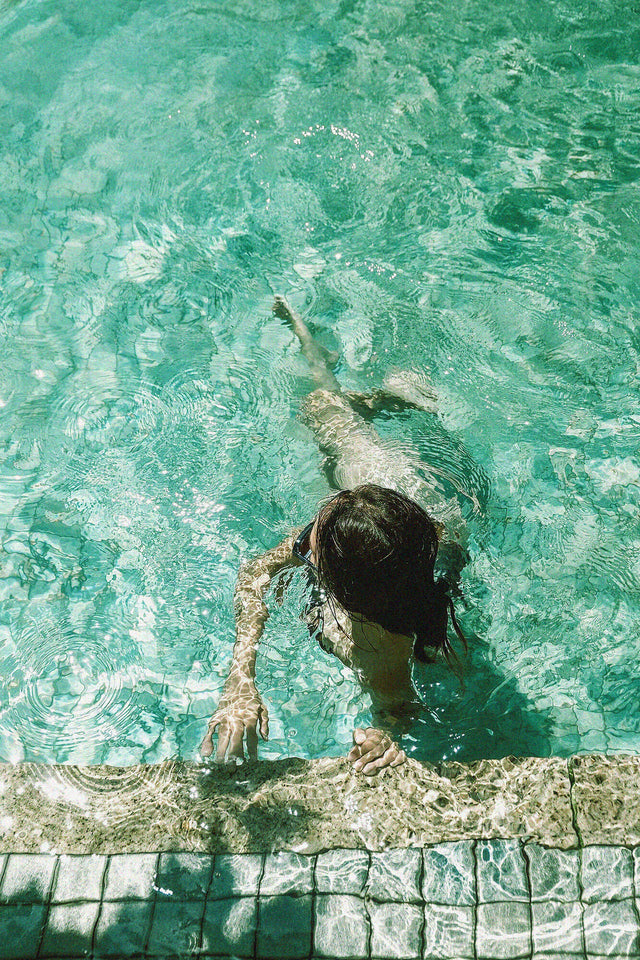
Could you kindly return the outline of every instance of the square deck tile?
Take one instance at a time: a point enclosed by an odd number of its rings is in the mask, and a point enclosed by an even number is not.
[[[118,902],[102,902],[94,942],[96,957],[129,957],[143,952],[148,939],[153,905],[151,901],[130,900]]]
[[[487,840],[478,842],[476,848],[478,895],[478,903],[519,900],[529,902],[529,895],[525,862],[520,844],[517,840]]]
[[[107,866],[106,881],[104,900],[114,901],[134,899],[145,900],[154,897],[157,867],[159,854],[118,854],[110,857]]]
[[[211,854],[191,853],[164,853],[160,855],[156,883],[159,898],[163,901],[166,897],[175,900],[197,900],[205,897],[209,889],[214,866],[214,858]]]
[[[621,900],[633,897],[633,859],[630,851],[624,847],[606,846],[585,846],[582,850],[582,866],[581,875],[583,890],[582,898],[584,902],[593,903],[606,900]]]
[[[414,960],[421,957],[422,939],[422,931],[424,923],[423,909],[419,905],[400,903],[377,903],[372,901],[367,904],[371,925],[371,942],[370,949],[371,955],[379,960]]]
[[[474,957],[474,908],[469,906],[444,905],[427,903],[424,908],[425,921],[424,930],[424,951],[423,956],[429,960],[448,960],[452,958],[469,960]]]
[[[263,856],[250,854],[240,855],[223,854],[216,855],[210,889],[208,895],[208,899],[225,899],[241,896],[257,896],[260,878],[263,866]]]
[[[200,947],[204,903],[195,901],[163,901],[155,904],[148,947],[148,955],[161,957],[191,955]]]
[[[421,851],[416,849],[388,850],[381,853],[371,853],[367,890],[369,896],[383,902],[421,902],[420,882],[422,869],[422,858]]]
[[[98,915],[100,904],[96,900],[83,903],[59,904],[51,906],[47,919],[46,928],[39,957],[85,957],[91,952],[93,931]],[[3,949],[0,945],[0,957]]]
[[[557,951],[559,947],[567,954],[584,954],[582,915],[582,906],[579,902],[541,901],[532,904],[532,932],[534,953],[550,953]]]
[[[577,954],[557,953],[558,952],[541,954],[534,952],[531,957],[531,960],[587,960],[586,954],[582,953]],[[618,958],[609,957],[608,960],[618,960]]]
[[[78,901],[100,901],[102,892],[102,885],[107,859],[104,855],[60,855],[59,860],[59,865],[52,898],[52,903],[60,903]]]
[[[317,895],[315,906],[314,953],[317,957],[333,958],[333,960],[368,956],[369,922],[363,901],[356,897],[347,895]]]
[[[265,855],[263,876],[260,882],[260,895],[268,896],[298,893],[299,895],[313,892],[313,878],[314,858],[289,852],[283,852]]]
[[[640,893],[640,846],[635,848],[631,851],[634,865],[634,878],[636,895]]]
[[[0,904],[0,931],[2,931],[2,940],[3,960],[32,960],[36,956],[45,920],[45,906],[41,904],[33,904],[14,903],[10,904]]]
[[[517,901],[479,904],[477,908],[477,956],[483,960],[508,960],[527,957],[531,954],[530,904]]]
[[[422,895],[425,903],[433,903],[469,906],[475,904],[475,865],[473,853],[473,845],[471,841],[460,841],[440,844],[423,850],[423,865]]]
[[[369,868],[369,853],[363,850],[335,849],[318,855],[316,859],[315,880],[317,893],[327,893],[361,895],[364,890]]]
[[[640,955],[639,928],[633,902],[629,900],[584,904],[584,925],[586,950],[588,955],[617,955],[629,957]]]
[[[311,949],[312,899],[309,894],[298,897],[287,895],[276,896],[260,897],[258,911],[257,957],[281,958],[307,958]]]
[[[257,901],[255,897],[241,897],[214,900],[207,902],[204,916],[203,929],[202,952],[207,955],[253,957],[256,933],[257,913]]]
[[[530,869],[532,900],[574,902],[580,899],[578,880],[580,867],[580,855],[577,849],[564,850],[552,848],[546,848],[534,843],[528,843],[525,848],[525,856],[529,859]]]
[[[56,856],[33,854],[11,854],[8,858],[0,892],[0,901],[15,903],[38,903],[47,902],[57,860]]]

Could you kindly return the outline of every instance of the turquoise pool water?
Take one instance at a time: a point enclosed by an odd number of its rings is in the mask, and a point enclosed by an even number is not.
[[[305,311],[323,345],[340,353],[336,374],[345,387],[375,388],[390,367],[426,371],[440,399],[439,421],[419,412],[379,418],[384,437],[444,466],[462,487],[475,461],[492,481],[485,513],[469,514],[471,538],[459,619],[474,639],[464,691],[444,668],[416,675],[428,709],[406,735],[406,748],[424,758],[640,750],[639,591],[640,5],[619,0],[342,2],[81,0],[0,2],[0,759],[125,763],[194,755],[227,671],[233,635],[231,600],[237,565],[309,518],[328,488],[317,447],[295,414],[312,382],[291,332],[269,312],[274,292]],[[367,719],[367,704],[347,671],[311,644],[298,618],[303,586],[295,580],[267,626],[257,680],[271,710],[272,736],[261,756],[341,754],[356,723]]]

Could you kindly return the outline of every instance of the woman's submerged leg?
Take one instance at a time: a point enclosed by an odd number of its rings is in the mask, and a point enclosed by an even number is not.
[[[319,388],[308,395],[301,408],[302,419],[314,434],[321,450],[326,455],[331,466],[330,482],[337,488],[352,488],[368,481],[399,490],[419,502],[434,518],[445,525],[452,540],[459,542],[463,537],[463,523],[458,498],[445,496],[437,472],[399,445],[383,441],[373,425],[367,421],[369,416],[382,409],[418,408],[436,413],[436,396],[424,378],[413,372],[397,372],[386,375],[383,388],[367,395],[342,390],[305,322],[281,297],[276,297],[273,309],[277,316],[287,321],[300,341],[302,351],[309,363],[311,376]]]
[[[341,389],[337,380],[329,368],[323,353],[315,341],[307,326],[299,315],[292,309],[282,297],[276,297],[273,306],[273,311],[275,315],[289,324],[300,341],[302,351],[309,364],[311,376],[317,386],[323,389],[340,393]]]

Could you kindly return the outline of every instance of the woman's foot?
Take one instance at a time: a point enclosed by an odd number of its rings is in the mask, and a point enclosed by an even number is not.
[[[324,350],[316,342],[303,319],[294,311],[290,307],[282,297],[276,296],[272,307],[274,315],[290,324],[300,343],[302,352],[309,364],[311,376],[318,387],[340,393],[340,385],[330,369],[330,362]]]
[[[288,322],[294,325],[298,317],[291,309],[284,298],[280,296],[275,296],[272,309],[274,314],[279,318]]]

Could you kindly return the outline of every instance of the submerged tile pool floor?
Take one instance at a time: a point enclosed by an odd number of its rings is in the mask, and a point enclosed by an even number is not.
[[[534,843],[499,839],[445,843],[426,848],[377,852],[336,849],[311,857],[290,853],[256,855],[163,853],[104,856],[11,855],[3,857],[0,890],[0,956],[7,958],[151,957],[334,958],[438,958],[444,960],[547,957],[635,957],[640,955],[640,917],[638,905],[640,850],[617,846],[588,846],[571,850],[550,849]]]
[[[235,769],[176,763],[134,768],[83,768],[24,765],[0,767],[0,956],[2,960],[94,958],[246,958],[250,960],[370,960],[588,960],[640,958],[640,757],[583,757],[488,761],[432,767],[412,762],[373,780],[357,777],[343,760],[260,762]]]

